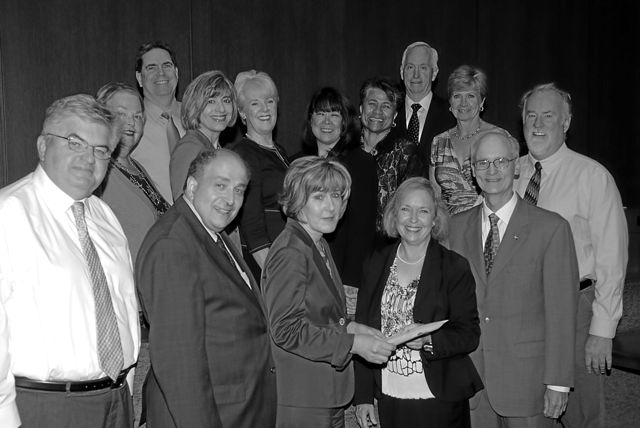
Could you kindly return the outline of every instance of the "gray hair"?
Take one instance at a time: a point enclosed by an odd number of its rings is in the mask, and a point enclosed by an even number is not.
[[[493,130],[483,135],[472,145],[471,150],[471,161],[475,163],[477,151],[480,144],[483,140],[490,136],[495,136],[500,138],[504,141],[507,142],[510,153],[510,157],[519,157],[520,149],[520,145],[518,141],[508,133],[504,131],[497,130]]]
[[[522,113],[522,118],[524,123],[525,114],[526,114],[525,110],[528,99],[534,94],[540,92],[547,91],[551,91],[557,93],[561,98],[563,102],[564,111],[565,119],[572,117],[572,110],[571,95],[567,92],[559,88],[553,81],[549,83],[539,84],[535,86],[531,89],[524,93],[520,101],[520,106]]]
[[[278,92],[275,83],[272,79],[266,72],[253,70],[244,71],[237,74],[234,85],[238,99],[238,109],[243,110],[246,99],[244,92],[244,88],[247,82],[251,81],[255,81],[262,85],[269,87],[273,90],[274,95],[277,101],[278,99]]]
[[[430,52],[431,66],[432,70],[438,70],[438,54],[436,49],[432,47],[427,43],[422,41],[417,41],[412,43],[406,47],[403,53],[401,63],[400,72],[400,76],[402,80],[406,60],[409,50],[415,47],[422,46],[426,48]]]

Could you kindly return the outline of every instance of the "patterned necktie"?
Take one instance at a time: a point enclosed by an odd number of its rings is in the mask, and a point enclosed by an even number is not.
[[[485,242],[484,251],[484,256],[485,266],[487,277],[490,274],[497,251],[500,244],[500,239],[498,225],[499,217],[495,213],[489,214],[490,225],[490,229],[489,233]]]
[[[418,138],[419,136],[419,126],[418,111],[421,107],[420,103],[415,103],[411,105],[413,112],[410,118],[408,128],[408,132],[409,140],[415,143],[415,144],[419,144]]]
[[[104,271],[97,252],[88,232],[84,212],[84,204],[80,202],[75,202],[72,207],[78,233],[84,257],[89,269],[95,304],[95,308],[98,356],[101,368],[114,382],[123,368],[123,352],[115,314],[111,297]]]
[[[170,153],[172,153],[177,144],[180,139],[180,135],[171,115],[170,113],[164,112],[160,115],[167,121],[166,128],[167,141]]]
[[[534,166],[536,171],[531,177],[525,192],[524,199],[527,203],[528,202],[533,205],[537,205],[537,202],[539,194],[541,178],[541,173],[542,167],[540,162],[536,162]]]

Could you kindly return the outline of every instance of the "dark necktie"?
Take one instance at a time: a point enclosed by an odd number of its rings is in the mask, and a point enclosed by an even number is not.
[[[409,140],[417,144],[419,143],[418,139],[419,135],[419,129],[420,123],[419,125],[418,111],[421,107],[420,103],[415,103],[411,105],[413,111],[409,121],[408,132]]]
[[[534,166],[535,166],[535,173],[531,177],[525,192],[524,199],[527,203],[528,202],[533,205],[537,205],[537,202],[539,194],[541,179],[541,173],[542,167],[540,162],[536,162]]]
[[[490,274],[492,267],[498,248],[500,244],[500,239],[498,225],[499,217],[495,213],[489,214],[490,225],[490,229],[489,233],[485,242],[484,250],[484,254],[485,268],[487,276]]]
[[[169,149],[169,153],[171,154],[176,146],[180,139],[180,135],[178,130],[176,126],[170,113],[164,112],[160,115],[167,121],[166,127],[166,131],[167,141]]]
[[[216,242],[215,240],[216,245],[217,245],[234,268],[237,269],[235,261],[224,243],[220,234],[216,234],[217,238]]]
[[[84,204],[80,202],[75,202],[72,207],[80,242],[85,260],[89,269],[95,304],[96,328],[96,337],[100,367],[114,382],[123,368],[123,353],[116,318],[110,293],[104,271],[97,252],[88,232],[84,212]]]

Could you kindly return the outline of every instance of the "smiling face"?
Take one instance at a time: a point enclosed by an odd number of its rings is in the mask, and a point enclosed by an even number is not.
[[[438,69],[433,67],[431,60],[431,52],[426,46],[415,46],[408,51],[406,57],[403,69],[402,76],[405,85],[407,96],[415,102],[419,101],[431,92],[431,86],[437,75]]]
[[[410,188],[399,198],[396,219],[396,229],[402,241],[405,245],[416,246],[424,245],[429,239],[436,215],[436,206],[433,199],[426,189],[418,188]]]
[[[185,196],[193,205],[198,214],[207,228],[216,232],[220,232],[233,221],[242,205],[245,191],[249,181],[246,167],[237,155],[222,152],[217,154],[203,170],[200,177],[189,176],[186,183]]]
[[[341,113],[337,111],[315,111],[311,117],[310,121],[312,133],[315,137],[318,144],[332,147],[337,143],[340,138],[343,124],[343,119]]]
[[[178,70],[175,66],[168,52],[161,48],[154,48],[147,52],[142,57],[142,67],[140,72],[136,72],[136,78],[139,84],[143,89],[144,97],[153,100],[159,98],[169,97],[174,97],[178,81]]]
[[[535,159],[540,160],[546,159],[553,154],[561,147],[565,140],[565,134],[569,129],[571,118],[567,114],[562,97],[557,92],[550,90],[534,92],[528,99],[524,107],[523,116],[523,126],[524,134],[528,149],[531,154]]]
[[[479,92],[471,90],[463,90],[459,91],[454,91],[449,99],[452,115],[459,121],[469,121],[477,117],[484,102]]]
[[[490,208],[495,211],[500,208],[509,201],[513,193],[512,189],[513,185],[514,177],[519,168],[517,156],[505,135],[494,133],[490,133],[482,137],[477,143],[475,154],[472,159],[472,170]],[[492,162],[499,158],[513,159],[507,165],[505,169],[498,169]],[[486,160],[490,162],[488,168],[484,170],[478,169],[475,165],[476,161]]]
[[[121,135],[119,140],[121,145],[126,146],[131,151],[139,142],[142,136],[145,120],[145,116],[138,96],[126,91],[120,91],[113,94],[106,102],[106,106],[113,112],[117,119]]]
[[[266,135],[271,136],[277,120],[277,96],[273,89],[259,81],[255,80],[249,80],[243,88],[243,103],[241,115],[246,124],[248,134],[255,133],[259,135]]]
[[[92,147],[82,152],[76,152],[70,149],[68,140],[50,135],[40,135],[37,141],[37,146],[40,162],[48,177],[62,190],[75,200],[80,200],[90,196],[102,181],[106,173],[109,160],[96,159]],[[56,122],[49,124],[42,134],[51,133],[65,137],[73,136],[86,142],[91,146],[104,146],[113,149],[110,145],[111,141],[111,129],[104,124],[92,122],[76,116],[66,115]]]
[[[342,207],[344,202],[342,198],[342,194],[338,189],[331,191],[316,191],[311,193],[305,205],[298,214],[298,219],[305,229],[315,241],[319,240],[324,234],[328,234],[334,231],[343,212]]]
[[[378,88],[373,87],[368,89],[360,107],[362,125],[371,132],[376,133],[380,133],[390,129],[397,114],[395,105],[383,90]]]
[[[230,94],[225,94],[223,93],[208,99],[202,112],[200,115],[200,130],[210,138],[214,136],[216,137],[229,126],[231,119],[233,116],[233,103]]]

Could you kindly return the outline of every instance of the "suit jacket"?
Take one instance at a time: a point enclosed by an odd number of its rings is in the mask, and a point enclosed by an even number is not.
[[[221,235],[235,259],[249,276],[251,284],[250,289],[182,197],[150,230],[141,248],[136,269],[136,280],[142,307],[150,325],[149,336],[151,367],[145,383],[144,399],[146,403],[148,427],[271,427],[275,425],[276,390],[268,327],[263,303],[258,288],[241,256],[230,243],[225,233]]]
[[[342,283],[326,242],[322,239],[332,271],[331,275],[312,239],[297,221],[289,219],[284,229],[271,246],[262,274],[262,287],[274,344],[272,348],[276,367],[279,405],[299,407],[334,408],[345,406],[353,396],[353,374],[350,351],[353,344],[354,335],[346,333],[346,304]]]
[[[413,314],[415,322],[427,323],[446,319],[450,321],[432,335],[433,353],[420,352],[428,386],[435,397],[444,401],[458,401],[467,399],[482,388],[482,382],[468,354],[478,347],[480,333],[475,292],[475,284],[468,262],[458,254],[443,247],[433,239],[429,242],[414,303]],[[381,329],[381,300],[399,244],[397,242],[375,252],[367,264],[364,285],[359,289],[356,317],[357,321],[375,328]],[[381,367],[366,362],[360,358],[355,358],[356,387],[354,404],[373,403],[373,397],[381,397]]]
[[[428,169],[432,141],[434,137],[444,131],[452,128],[456,123],[454,117],[449,111],[449,105],[447,101],[439,97],[434,92],[422,132],[418,146],[418,150],[419,158]],[[396,126],[393,131],[397,133],[408,139],[405,106],[405,101],[403,100],[397,112]],[[423,176],[428,177],[428,174]]]
[[[481,238],[482,204],[453,217],[450,226],[450,246],[469,260],[477,285],[476,290],[482,335],[478,349],[471,356],[483,379],[491,405],[501,416],[526,417],[542,413],[546,385],[573,387],[576,306],[578,271],[574,245],[569,224],[559,215],[528,204],[519,198],[497,252],[490,276],[486,276]]]

